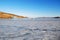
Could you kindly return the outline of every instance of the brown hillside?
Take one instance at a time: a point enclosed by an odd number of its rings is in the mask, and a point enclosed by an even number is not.
[[[11,18],[15,18],[13,17],[18,18],[26,18],[28,17],[20,16],[13,14],[2,12],[0,12],[0,18],[10,19]]]

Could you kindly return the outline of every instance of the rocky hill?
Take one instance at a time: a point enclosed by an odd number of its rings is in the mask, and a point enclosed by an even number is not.
[[[8,19],[15,18],[28,18],[24,16],[21,16],[9,13],[1,12],[0,13],[0,18]]]

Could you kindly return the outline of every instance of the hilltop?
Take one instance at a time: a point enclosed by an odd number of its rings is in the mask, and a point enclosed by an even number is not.
[[[28,18],[24,16],[21,16],[9,13],[4,12],[0,12],[0,18],[6,19],[17,18]]]

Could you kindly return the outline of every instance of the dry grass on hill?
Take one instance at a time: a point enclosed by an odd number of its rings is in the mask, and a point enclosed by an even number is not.
[[[4,18],[8,19],[16,17],[14,18],[28,18],[24,16],[20,16],[13,14],[2,12],[0,12],[0,18]]]

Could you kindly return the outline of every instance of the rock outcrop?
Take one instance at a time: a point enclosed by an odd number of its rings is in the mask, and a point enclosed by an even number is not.
[[[57,17],[53,17],[56,18],[60,18],[58,15]]]

